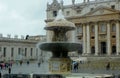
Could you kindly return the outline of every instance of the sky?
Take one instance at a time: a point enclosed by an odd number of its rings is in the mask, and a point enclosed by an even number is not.
[[[44,29],[45,25],[46,25],[44,21],[46,18],[46,6],[48,1],[51,5],[51,2],[54,0],[0,0],[0,34],[3,34],[3,36],[7,36],[8,34],[12,36],[10,37],[14,37],[14,35],[18,35],[19,36],[24,35],[22,36],[31,35],[31,36],[38,35],[45,35],[46,33],[46,31]],[[71,4],[71,0],[64,0],[64,5],[66,5]],[[76,3],[80,2],[84,0],[76,0]],[[59,2],[61,1],[59,0],[58,0]]]

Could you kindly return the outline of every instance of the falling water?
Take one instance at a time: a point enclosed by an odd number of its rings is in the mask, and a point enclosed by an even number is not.
[[[60,11],[59,9],[57,17],[56,16],[55,20],[62,20],[60,19],[65,20],[64,16],[61,9]]]

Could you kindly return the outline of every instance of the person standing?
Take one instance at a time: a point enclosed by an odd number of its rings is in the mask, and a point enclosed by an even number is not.
[[[74,65],[74,71],[77,72],[78,72],[78,66],[79,66],[77,61]]]
[[[39,68],[41,63],[39,62],[38,62],[38,66]]]
[[[29,61],[27,61],[27,65],[29,65]]]
[[[0,70],[0,78],[2,78],[2,74]]]
[[[9,66],[8,71],[8,73],[11,74],[11,68]]]
[[[23,61],[21,59],[20,64],[21,66]]]
[[[108,62],[106,66],[106,70],[109,70],[110,68],[110,62]]]

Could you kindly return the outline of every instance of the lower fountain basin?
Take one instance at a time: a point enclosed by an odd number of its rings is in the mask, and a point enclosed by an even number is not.
[[[53,42],[49,43],[41,43],[39,47],[40,47],[41,50],[48,51],[60,51],[58,52],[63,51],[70,52],[74,51],[78,51],[80,48],[81,44],[80,43],[66,42]]]

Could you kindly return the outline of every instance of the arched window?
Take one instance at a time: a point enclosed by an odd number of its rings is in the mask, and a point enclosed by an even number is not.
[[[113,23],[111,28],[112,32],[116,32],[116,24]]]

